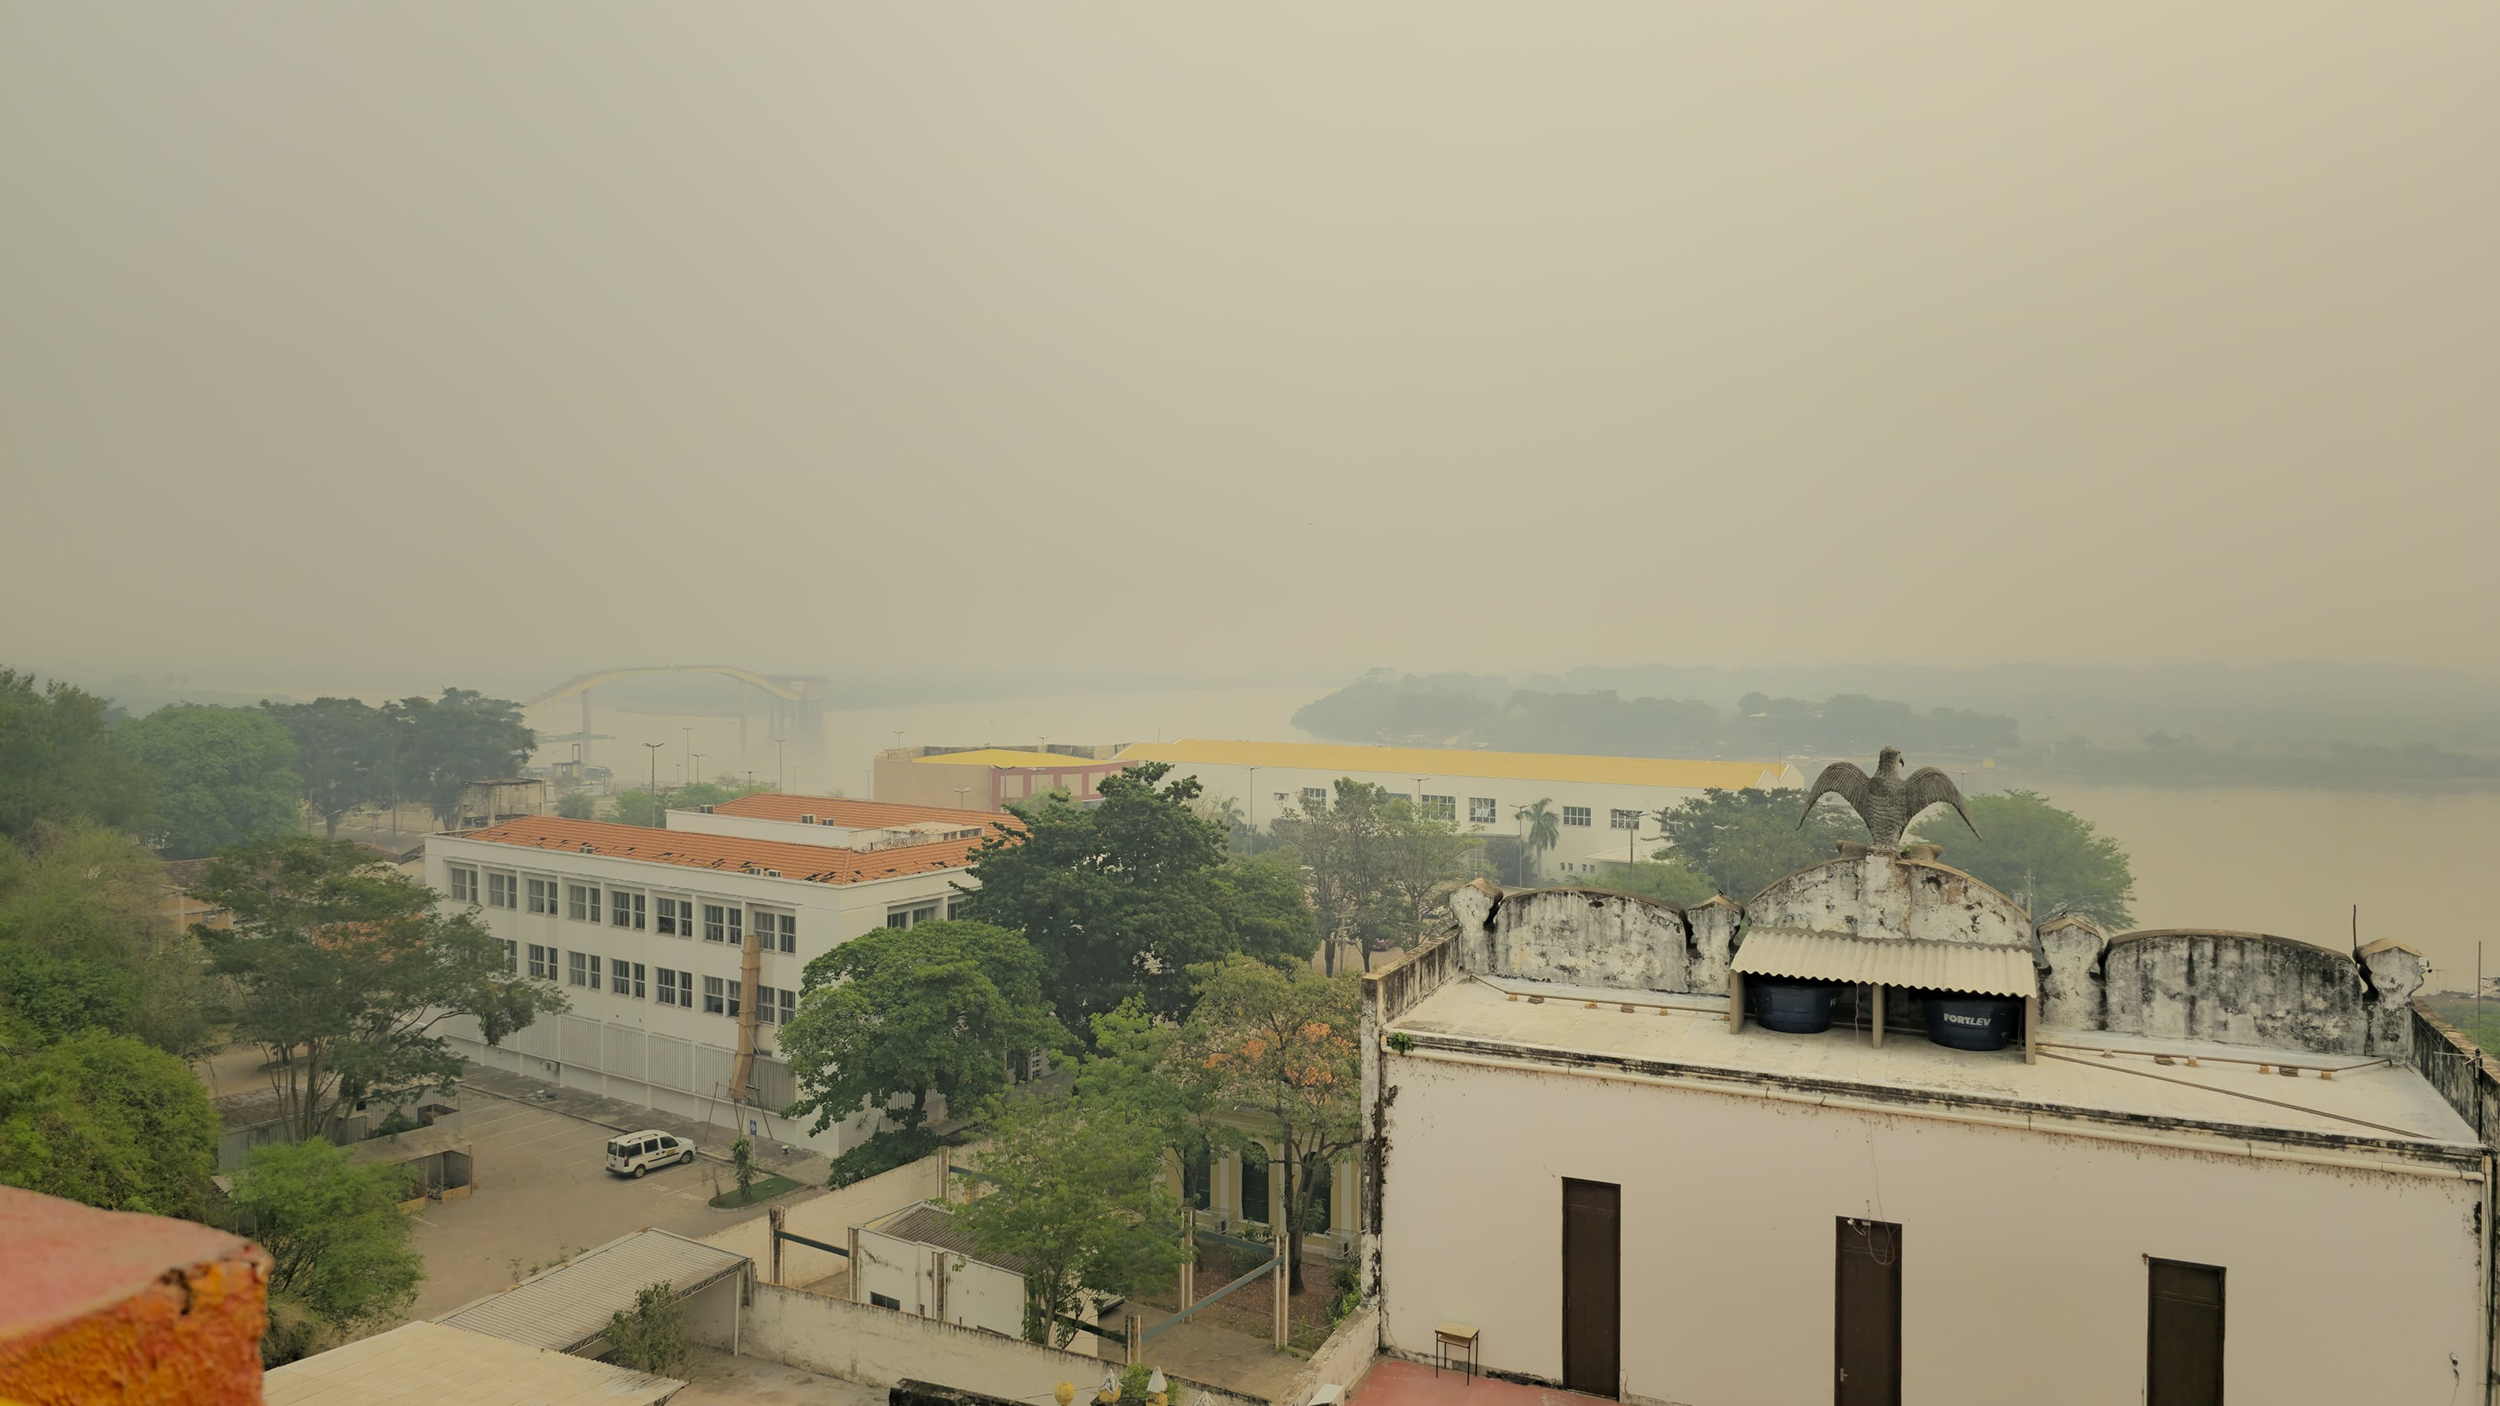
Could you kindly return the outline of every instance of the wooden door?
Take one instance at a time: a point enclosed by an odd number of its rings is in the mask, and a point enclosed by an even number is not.
[[[1563,1383],[1569,1390],[1615,1398],[1619,1389],[1620,1315],[1620,1190],[1619,1185],[1567,1179],[1563,1180],[1563,1302],[1562,1309]]]
[[[2222,1406],[2223,1392],[2224,1271],[2218,1267],[2155,1259],[2149,1262],[2149,1324],[2147,1406]]]
[[[1901,1398],[1901,1226],[1853,1218],[1837,1220],[1835,1398],[1836,1406],[1899,1406]]]

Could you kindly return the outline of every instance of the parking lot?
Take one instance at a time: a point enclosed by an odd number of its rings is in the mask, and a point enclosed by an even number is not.
[[[611,1131],[553,1110],[470,1091],[462,1100],[462,1124],[475,1156],[476,1190],[465,1199],[431,1205],[418,1215],[414,1245],[425,1256],[427,1274],[411,1317],[431,1318],[503,1287],[534,1268],[648,1226],[699,1238],[766,1211],[761,1205],[733,1213],[712,1210],[706,1203],[720,1188],[732,1186],[725,1166],[707,1158],[654,1170],[639,1180],[612,1177],[603,1169],[604,1147]],[[823,1193],[797,1192],[784,1203]]]

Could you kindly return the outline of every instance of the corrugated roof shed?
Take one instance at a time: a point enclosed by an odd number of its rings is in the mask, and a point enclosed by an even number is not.
[[[2029,947],[1927,941],[1904,938],[1867,938],[1797,929],[1747,928],[1730,968],[1738,973],[2012,996],[2037,995],[2037,973]]]
[[[267,1372],[262,1390],[268,1406],[574,1406],[648,1406],[669,1400],[687,1383],[433,1322],[416,1321]]]
[[[929,1202],[921,1202],[864,1227],[903,1241],[930,1246],[1020,1274],[1027,1272],[1027,1263],[1018,1257],[985,1255],[976,1248],[956,1215],[947,1209]]]
[[[641,1288],[668,1281],[681,1298],[742,1270],[748,1258],[665,1231],[649,1229],[624,1236],[441,1317],[439,1323],[562,1352],[576,1350],[604,1333],[613,1313],[631,1308]]]

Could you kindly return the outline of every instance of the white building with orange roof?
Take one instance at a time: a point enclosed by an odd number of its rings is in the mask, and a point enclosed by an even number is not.
[[[955,916],[981,842],[1003,826],[1000,816],[947,808],[761,793],[705,811],[670,811],[665,829],[535,816],[428,839],[424,861],[427,880],[454,905],[472,905],[505,947],[512,970],[554,983],[572,1003],[570,1012],[537,1022],[489,1048],[471,1018],[444,1022],[444,1032],[465,1059],[685,1116],[727,1121],[742,1034],[752,1052],[749,1104],[777,1110],[798,1096],[789,1069],[773,1056],[772,1033],[795,1014],[803,969],[811,959],[864,932]],[[874,1123],[864,1115],[809,1138],[801,1125],[776,1125],[773,1135],[835,1155],[871,1135]]]

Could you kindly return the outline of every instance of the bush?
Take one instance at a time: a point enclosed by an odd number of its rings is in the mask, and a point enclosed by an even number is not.
[[[832,1160],[826,1184],[829,1188],[838,1190],[890,1170],[910,1164],[934,1153],[945,1141],[939,1136],[923,1128],[907,1131],[878,1131],[868,1142],[848,1150]]]
[[[670,1283],[655,1283],[638,1291],[634,1308],[613,1313],[605,1337],[610,1353],[619,1362],[638,1371],[667,1374],[685,1361],[689,1351],[683,1328],[682,1313]]]

